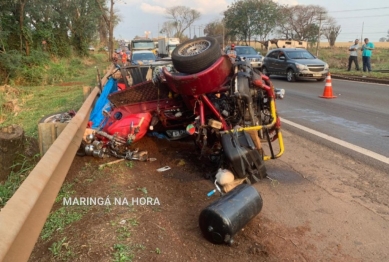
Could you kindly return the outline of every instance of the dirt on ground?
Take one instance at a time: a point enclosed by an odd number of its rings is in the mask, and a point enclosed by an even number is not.
[[[387,244],[389,240],[389,179],[387,174],[358,162],[349,157],[288,132],[284,132],[286,153],[279,159],[266,162],[269,177],[254,185],[263,197],[263,210],[234,236],[233,246],[211,244],[202,236],[198,223],[199,214],[208,205],[217,199],[217,195],[207,197],[207,193],[214,188],[210,180],[203,178],[209,168],[206,160],[200,159],[192,140],[170,141],[147,137],[143,138],[136,146],[149,152],[149,156],[157,158],[154,162],[134,162],[125,161],[99,169],[100,164],[115,160],[114,158],[100,159],[89,157],[76,157],[64,183],[72,183],[74,192],[71,197],[82,197],[127,198],[131,205],[93,205],[85,207],[82,218],[63,228],[59,228],[46,240],[39,239],[29,261],[232,261],[389,261]],[[154,200],[153,204],[145,205],[130,201],[150,196]],[[170,165],[170,170],[158,173],[155,169]],[[67,213],[76,210],[80,206],[66,206]],[[53,211],[64,206],[61,202],[54,205]],[[61,248],[54,248],[59,241]]]

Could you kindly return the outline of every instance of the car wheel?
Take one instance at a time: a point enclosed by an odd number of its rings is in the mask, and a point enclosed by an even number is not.
[[[270,75],[266,67],[262,67],[262,73],[267,76],[271,76]]]
[[[293,69],[288,69],[287,72],[287,81],[290,82],[295,82],[296,80],[296,78],[295,73]]]
[[[62,123],[67,123],[71,121],[72,117],[68,112],[62,112],[58,113],[47,115],[40,119],[38,123],[53,123],[57,122]]]
[[[192,39],[185,42],[181,44],[175,48],[172,54],[172,61],[174,66],[176,70],[183,73],[192,74],[197,73],[206,69],[216,62],[217,59],[221,57],[220,47],[216,39],[212,37],[199,37],[201,38]]]
[[[326,79],[324,78],[319,78],[321,79],[315,79],[319,82],[322,82]]]

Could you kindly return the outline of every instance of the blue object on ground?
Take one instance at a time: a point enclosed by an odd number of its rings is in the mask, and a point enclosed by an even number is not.
[[[213,195],[216,191],[216,189],[215,189],[211,191],[206,195],[209,197]]]
[[[101,124],[104,119],[103,110],[104,108],[108,111],[110,111],[110,103],[108,99],[108,95],[118,90],[117,86],[117,82],[114,78],[110,78],[105,85],[101,94],[97,101],[90,115],[89,121],[92,121],[92,129],[96,129],[100,127],[102,127]]]

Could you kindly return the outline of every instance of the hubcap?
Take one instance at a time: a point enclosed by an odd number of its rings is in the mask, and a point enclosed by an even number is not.
[[[209,41],[205,40],[200,40],[198,41],[192,42],[185,45],[178,50],[178,54],[181,56],[194,56],[199,54],[203,52],[208,49],[211,45],[211,43]]]
[[[287,79],[290,81],[291,81],[293,76],[293,72],[292,71],[288,71],[287,75]]]

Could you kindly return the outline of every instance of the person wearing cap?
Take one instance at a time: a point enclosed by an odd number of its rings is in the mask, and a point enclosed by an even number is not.
[[[235,49],[235,45],[233,44],[231,44],[231,48],[227,51],[227,55],[229,56],[232,62],[233,63],[234,63],[237,56],[237,53]]]

